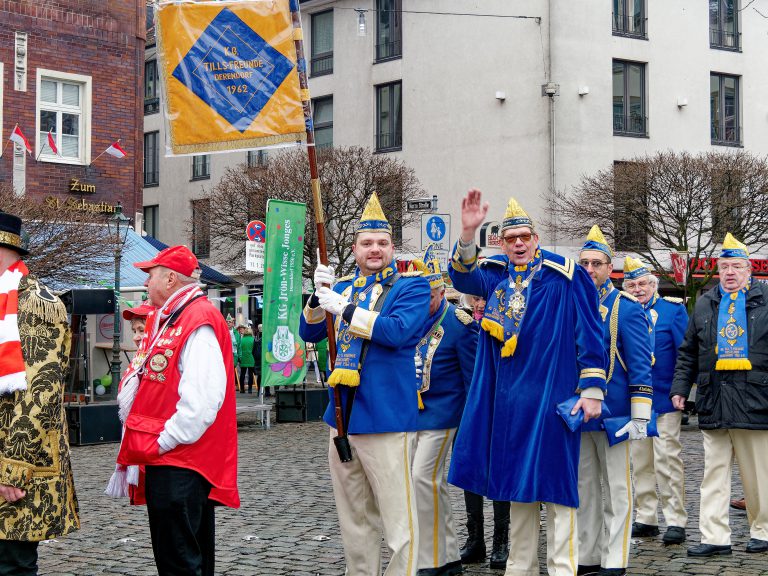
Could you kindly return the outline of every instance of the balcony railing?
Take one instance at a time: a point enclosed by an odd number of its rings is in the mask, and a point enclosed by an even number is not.
[[[384,133],[380,133],[376,135],[376,150],[379,151],[398,150],[402,148],[402,132],[386,132]]]
[[[398,58],[402,56],[402,40],[391,41],[393,42],[376,43],[376,61],[382,61],[390,59]]]
[[[711,141],[713,145],[740,146],[742,141],[741,138],[741,128],[738,126],[728,125],[724,126],[719,122],[713,122],[711,126]]]
[[[145,98],[144,103],[144,114],[147,115],[153,114],[159,112],[159,98]]]
[[[634,15],[618,15],[613,13],[613,35],[641,38],[647,38],[647,18]]]
[[[741,51],[741,33],[728,31],[721,28],[710,28],[710,47],[718,49],[734,51]]]
[[[641,136],[646,136],[648,133],[648,118],[645,116],[634,114],[627,115],[621,114],[614,114],[613,124],[614,134],[618,135]]]
[[[333,52],[326,53],[312,57],[310,65],[310,75],[314,77],[333,73]]]

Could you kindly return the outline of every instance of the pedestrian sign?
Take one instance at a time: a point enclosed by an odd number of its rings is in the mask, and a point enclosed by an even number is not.
[[[434,245],[436,255],[440,261],[442,266],[445,266],[447,262],[447,256],[450,249],[450,215],[446,214],[437,214],[428,213],[422,214],[421,223],[421,247],[424,251],[430,244]]]

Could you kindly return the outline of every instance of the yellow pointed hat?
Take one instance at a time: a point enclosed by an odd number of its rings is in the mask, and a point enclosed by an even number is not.
[[[513,196],[509,200],[504,216],[501,229],[501,232],[509,228],[522,227],[529,227],[533,232],[534,228],[533,221]]]
[[[610,258],[612,258],[614,254],[611,248],[598,225],[593,225],[589,232],[585,243],[581,250],[596,250],[605,253]]]
[[[374,192],[368,201],[365,207],[362,215],[357,227],[356,232],[383,232],[392,233],[391,227],[384,214],[376,192]]]
[[[647,275],[651,274],[650,270],[638,259],[627,256],[625,259],[623,268],[625,280],[632,280]]]
[[[726,235],[722,245],[722,250],[719,257],[722,258],[738,258],[749,259],[749,253],[747,248],[744,244],[740,242],[729,232]]]
[[[425,251],[422,260],[413,260],[412,264],[415,270],[421,271],[424,277],[433,289],[443,287],[445,284],[439,260],[434,253],[435,249],[435,244],[430,244]]]

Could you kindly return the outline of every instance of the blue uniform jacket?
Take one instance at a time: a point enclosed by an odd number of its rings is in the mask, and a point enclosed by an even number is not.
[[[360,374],[360,383],[355,396],[347,433],[355,434],[414,431],[418,429],[418,397],[415,385],[416,378],[414,358],[414,351],[429,312],[430,288],[428,282],[422,277],[400,277],[393,285],[375,322],[370,341]],[[307,342],[318,342],[327,336],[326,325],[322,309],[311,309],[308,302],[301,317],[299,334]],[[336,427],[334,414],[335,408],[333,390],[329,388],[330,402],[324,417],[325,422],[332,427]],[[352,283],[352,278],[337,282],[333,289],[340,294]],[[342,407],[345,411],[350,387],[341,385]]]
[[[461,423],[457,435],[448,479],[452,484],[495,500],[523,502],[545,501],[575,507],[579,506],[577,488],[580,433],[570,431],[556,411],[556,406],[584,388],[597,387],[604,390],[606,358],[602,343],[597,291],[587,272],[570,259],[542,250],[543,264],[530,285],[530,298],[514,356],[501,358],[501,342],[484,330],[479,331],[476,364]],[[488,298],[500,282],[508,277],[506,257],[484,260],[478,265],[476,256],[470,261],[464,260],[455,248],[449,272],[455,286],[459,291]]]
[[[682,300],[663,297],[655,294],[651,306],[651,315],[654,320],[654,328],[653,333],[655,362],[652,369],[653,383],[653,410],[659,414],[667,413],[676,411],[669,398],[679,348],[684,338],[688,323],[688,316],[686,308]]]
[[[438,430],[458,427],[464,408],[467,391],[471,383],[475,361],[479,325],[464,310],[458,313],[469,323],[462,322],[457,315],[457,307],[447,303],[448,309],[441,325],[443,334],[436,349],[431,357],[431,366],[429,370],[430,388],[422,394],[424,409],[419,412],[418,430]]]
[[[653,395],[651,369],[651,336],[647,319],[640,303],[634,297],[613,288],[601,305],[601,314],[605,315],[603,322],[603,345],[608,354],[608,365],[606,369],[609,373],[605,403],[613,417],[634,415],[649,419]],[[602,430],[602,418],[595,420],[591,420],[582,426],[582,432]],[[615,318],[618,322],[616,345],[612,351],[611,325]],[[610,374],[610,365],[613,357],[613,372]]]

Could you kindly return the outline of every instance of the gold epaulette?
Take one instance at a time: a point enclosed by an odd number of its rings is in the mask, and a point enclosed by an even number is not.
[[[350,274],[337,279],[336,282],[337,283],[349,281],[352,281],[354,277],[354,274]]]
[[[456,307],[455,312],[456,317],[462,324],[466,325],[470,325],[474,320],[471,315],[470,315],[465,311],[460,308]]]
[[[684,300],[682,298],[666,296],[664,296],[661,298],[671,303],[678,304],[684,304]]]
[[[47,323],[67,323],[67,315],[65,307],[61,300],[52,293],[34,277],[28,275],[22,279],[19,288],[20,292],[25,292],[30,296],[24,300],[24,305]]]
[[[400,277],[418,277],[423,275],[422,271],[416,270],[417,271],[413,271],[400,273]]]
[[[565,276],[570,280],[573,278],[575,267],[575,260],[568,258],[564,258],[564,262],[562,264],[549,259],[545,258],[542,263],[543,265],[548,267],[559,272]]]
[[[639,300],[631,294],[625,291],[621,290],[620,292],[619,290],[619,295],[628,299],[631,301],[639,303]]]

